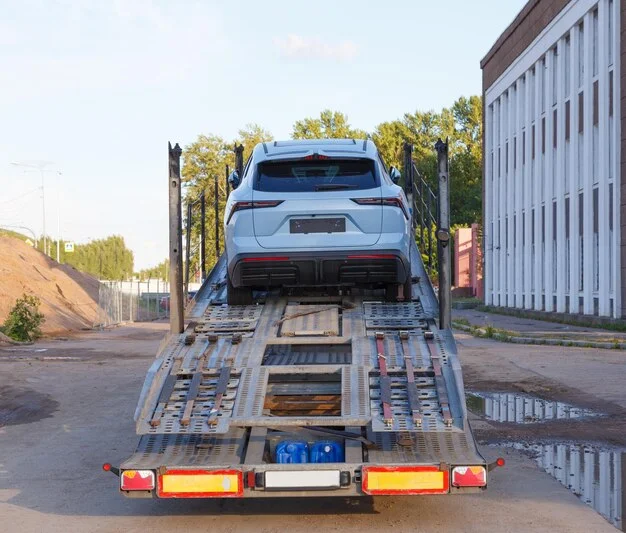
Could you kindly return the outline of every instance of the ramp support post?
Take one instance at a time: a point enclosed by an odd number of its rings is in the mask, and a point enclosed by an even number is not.
[[[182,150],[177,143],[174,147],[168,142],[169,164],[169,237],[170,267],[169,271],[170,291],[170,333],[179,334],[183,332],[184,326],[182,263],[182,217],[180,159]]]
[[[438,208],[437,233],[439,272],[439,329],[445,329],[451,326],[451,264],[450,241],[450,221],[449,194],[450,190],[449,177],[448,144],[448,139],[444,143],[440,138],[434,146],[437,152],[438,188]]]

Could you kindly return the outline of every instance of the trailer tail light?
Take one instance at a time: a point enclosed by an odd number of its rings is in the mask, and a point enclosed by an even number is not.
[[[212,471],[202,470],[169,470],[158,477],[158,487],[157,496],[164,498],[197,498],[220,497],[243,497],[243,472],[238,470],[216,470]]]
[[[399,208],[402,212],[407,220],[409,219],[409,214],[405,205],[400,196],[396,197],[380,198],[352,198],[351,200],[356,203],[360,205],[375,205],[390,206]]]
[[[249,209],[264,208],[275,207],[283,203],[283,200],[265,200],[263,201],[247,201],[235,202],[230,212],[226,223],[228,224],[233,216],[236,212]]]
[[[120,481],[120,489],[126,491],[147,491],[155,489],[155,475],[153,471],[149,470],[125,470],[121,472]]]
[[[458,466],[453,468],[452,473],[452,485],[456,487],[484,487],[487,483],[486,469],[482,466]]]
[[[362,489],[365,494],[372,495],[404,495],[427,494],[445,494],[449,492],[449,472],[441,469],[437,466],[396,467],[364,467],[362,473]]]

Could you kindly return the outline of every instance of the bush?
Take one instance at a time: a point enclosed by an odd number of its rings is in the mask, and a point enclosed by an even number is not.
[[[13,339],[19,341],[31,341],[41,336],[40,325],[45,321],[44,316],[39,310],[40,301],[37,297],[24,294],[22,298],[18,299],[9,314],[4,324],[3,328],[4,334]]]

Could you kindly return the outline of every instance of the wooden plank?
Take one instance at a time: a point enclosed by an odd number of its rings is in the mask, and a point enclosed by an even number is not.
[[[408,400],[414,423],[420,428],[422,425],[422,421],[421,404],[419,398],[419,393],[415,381],[415,373],[408,343],[408,339],[409,337],[407,332],[401,332],[400,334],[401,344],[404,356],[407,379],[407,388]]]
[[[198,372],[193,375],[189,388],[187,395],[186,402],[182,418],[181,419],[181,425],[186,426],[190,423],[191,414],[193,409],[196,397],[197,397],[201,381],[202,381],[202,373]]]
[[[384,333],[376,333],[376,337],[377,355],[380,372],[380,383],[381,397],[383,408],[383,420],[386,425],[393,425],[393,413],[391,409],[391,382],[387,372],[386,358],[384,344]]]
[[[231,368],[230,366],[222,366],[215,391],[215,401],[212,409],[207,421],[208,425],[213,425],[216,423],[218,414],[220,410],[223,396],[227,389],[228,383],[230,378]]]

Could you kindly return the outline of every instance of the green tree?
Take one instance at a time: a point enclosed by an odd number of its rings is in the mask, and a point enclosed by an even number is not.
[[[367,137],[367,133],[362,130],[352,128],[348,122],[348,117],[343,113],[326,109],[320,113],[320,118],[305,118],[294,123],[292,135],[292,139],[309,139],[332,138],[355,138],[363,139]]]
[[[40,326],[45,320],[43,314],[39,312],[40,301],[37,297],[24,294],[21,298],[17,299],[15,305],[11,310],[3,326],[4,334],[17,341],[25,342],[34,340],[41,336]]]
[[[158,279],[164,281],[169,281],[169,260],[165,258],[162,262],[155,266],[150,268],[140,270],[133,275],[141,281],[144,281],[150,279]]]
[[[215,210],[216,195],[215,186],[217,181],[218,224],[220,228],[220,251],[224,250],[221,228],[224,209],[227,197],[226,175],[225,170],[227,164],[232,172],[234,168],[234,145],[244,145],[244,160],[251,154],[253,149],[258,143],[271,141],[272,134],[257,124],[248,124],[238,132],[238,137],[229,143],[217,135],[201,135],[192,143],[185,147],[183,154],[182,178],[185,185],[183,202],[185,225],[186,221],[187,205],[193,204],[193,212],[191,234],[191,262],[190,271],[193,277],[197,278],[199,274],[198,266],[199,262],[200,221],[198,200],[204,193],[206,204],[206,217],[205,221],[207,236],[206,248],[207,252],[207,270],[217,261],[216,253]]]
[[[123,236],[115,235],[102,239],[94,240],[86,244],[76,245],[73,253],[64,254],[65,261],[81,271],[89,273],[100,279],[111,280],[125,280],[132,277],[134,261],[133,252],[127,248]]]

